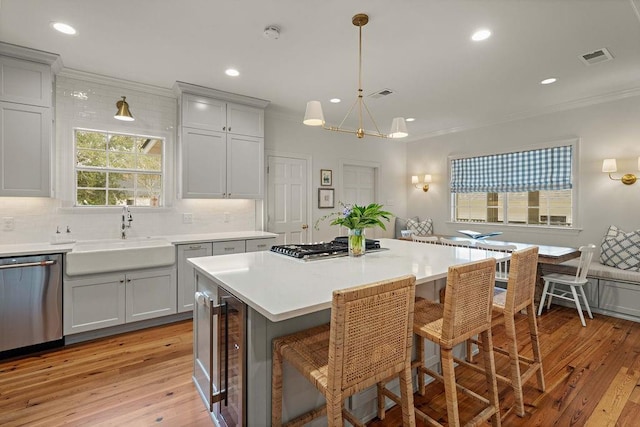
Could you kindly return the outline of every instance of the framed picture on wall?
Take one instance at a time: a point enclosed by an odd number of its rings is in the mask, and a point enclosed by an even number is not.
[[[321,169],[321,185],[324,186],[331,186],[332,184],[332,170]]]
[[[334,208],[334,189],[318,188],[318,208]]]

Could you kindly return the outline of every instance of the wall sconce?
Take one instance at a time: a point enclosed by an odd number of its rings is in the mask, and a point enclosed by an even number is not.
[[[635,183],[637,179],[636,175],[629,173],[624,175],[620,178],[613,178],[610,173],[617,172],[617,164],[616,159],[604,159],[602,167],[602,172],[608,173],[611,180],[617,180],[621,182],[626,185],[631,185]],[[638,159],[638,170],[640,170],[640,156]]]
[[[118,109],[113,118],[124,121],[133,121],[135,120],[130,112],[128,103],[126,101],[126,97],[122,95],[122,100],[118,101],[116,105]]]
[[[418,189],[422,189],[426,193],[429,189],[429,183],[433,182],[432,181],[432,178],[430,174],[425,174],[424,177],[420,176],[413,176],[411,177],[411,181],[415,188]]]

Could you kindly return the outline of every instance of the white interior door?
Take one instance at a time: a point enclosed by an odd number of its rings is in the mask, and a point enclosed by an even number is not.
[[[376,167],[368,166],[344,164],[342,181],[343,185],[342,191],[344,203],[349,204],[367,205],[376,202]],[[367,236],[375,238],[377,230],[375,228],[367,230]]]
[[[308,191],[307,184],[308,180],[307,159],[301,158],[278,156],[268,156],[268,174],[267,231],[278,233],[277,244],[285,244],[308,243],[309,239],[308,218]]]

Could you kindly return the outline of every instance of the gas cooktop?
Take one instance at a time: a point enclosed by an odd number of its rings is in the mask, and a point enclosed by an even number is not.
[[[299,244],[275,245],[271,247],[271,251],[280,254],[304,260],[311,260],[328,258],[348,255],[348,245],[347,241],[348,237],[336,237],[332,242],[324,242],[309,244]],[[375,240],[366,239],[366,251],[380,249],[379,241]]]

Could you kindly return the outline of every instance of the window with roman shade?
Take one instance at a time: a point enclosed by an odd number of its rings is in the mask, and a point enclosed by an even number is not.
[[[572,193],[573,183],[573,170],[575,146],[571,144],[512,152],[452,159],[450,165],[450,189],[452,196],[452,220],[459,222],[472,222],[505,224],[548,225],[572,226],[574,209]]]

